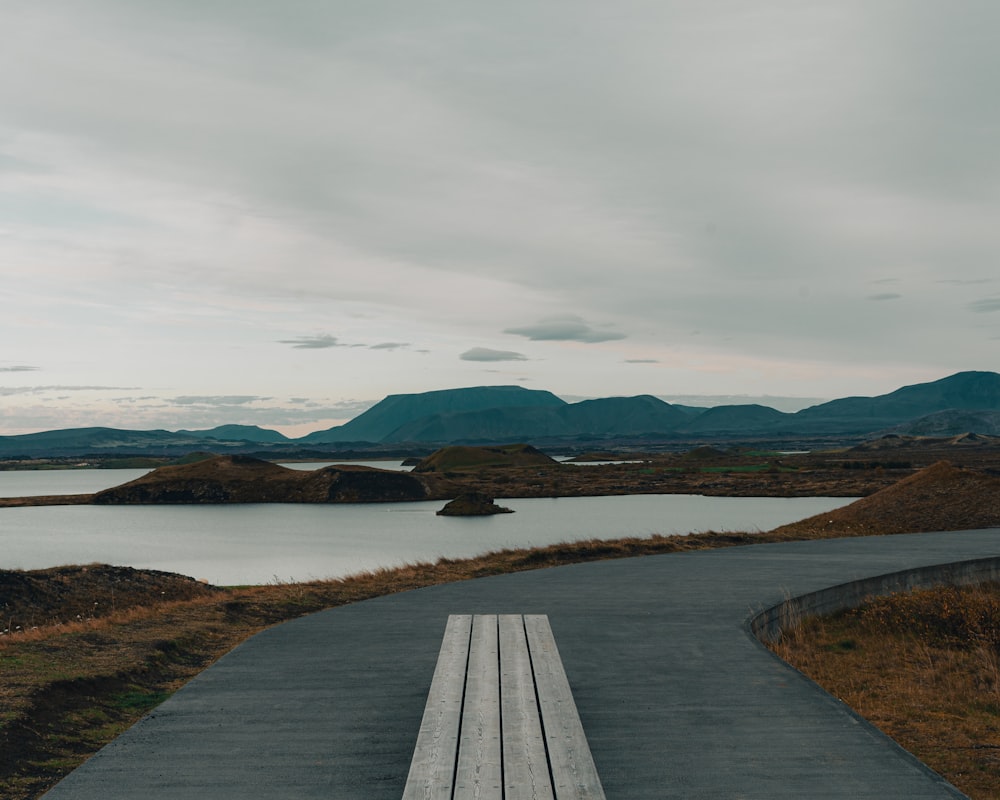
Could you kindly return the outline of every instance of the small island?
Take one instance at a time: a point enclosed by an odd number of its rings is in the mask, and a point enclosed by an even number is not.
[[[452,500],[436,513],[437,515],[450,516],[485,516],[497,514],[514,513],[512,509],[496,505],[492,497],[478,492],[469,492],[461,495]]]

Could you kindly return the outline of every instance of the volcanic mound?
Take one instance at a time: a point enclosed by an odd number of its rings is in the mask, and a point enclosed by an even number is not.
[[[188,464],[165,466],[126,484],[97,493],[92,500],[97,504],[267,503],[279,502],[300,503],[377,502],[426,500],[435,495],[428,482],[409,473],[354,465],[336,465],[310,471],[292,469],[247,456],[218,456]]]
[[[925,532],[1000,527],[1000,478],[981,471],[960,468],[947,461],[940,461],[878,492],[844,507],[777,528],[774,533],[807,533],[848,536]]]

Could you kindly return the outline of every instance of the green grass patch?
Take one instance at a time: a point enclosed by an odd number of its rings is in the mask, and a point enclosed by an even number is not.
[[[109,705],[113,708],[134,711],[145,712],[160,704],[170,696],[168,692],[148,690],[137,687],[111,697]]]

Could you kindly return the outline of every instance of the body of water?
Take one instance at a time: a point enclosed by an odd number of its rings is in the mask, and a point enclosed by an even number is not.
[[[21,497],[51,495],[89,494],[126,483],[148,473],[150,469],[55,469],[51,470],[0,470],[0,497]],[[384,461],[314,462],[296,462],[280,464],[286,467],[299,470],[314,470],[337,463],[346,463],[399,471],[411,469],[403,466],[400,460]]]
[[[364,570],[447,557],[465,557],[507,547],[528,547],[582,539],[730,530],[751,531],[766,530],[850,503],[849,498],[720,498],[689,495],[638,495],[605,497],[506,499],[498,501],[517,513],[485,517],[437,517],[443,502],[368,504],[284,504],[157,506],[59,506],[0,509],[0,569],[34,569],[60,565],[98,562],[177,572],[221,585],[252,584],[344,576]],[[70,470],[59,471],[0,473],[0,492],[3,496],[65,494],[100,490],[137,477],[143,470]],[[16,476],[10,483],[29,490],[12,493],[6,478]]]

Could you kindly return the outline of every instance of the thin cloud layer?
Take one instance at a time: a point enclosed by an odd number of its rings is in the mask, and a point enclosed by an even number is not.
[[[881,302],[901,299],[902,295],[898,293],[880,293],[868,296],[869,300]]]
[[[989,1],[900,0],[805,3],[795,0],[620,1],[553,0],[542,9],[526,3],[336,4],[304,0],[280,7],[257,0],[192,3],[55,0],[9,4],[0,33],[0,258],[5,267],[0,310],[0,341],[17,343],[17,360],[0,367],[3,383],[39,363],[54,386],[147,386],[177,414],[197,409],[168,402],[175,396],[295,396],[330,403],[480,382],[482,364],[454,356],[478,341],[487,351],[508,352],[512,335],[533,343],[518,373],[528,385],[587,396],[668,392],[826,396],[875,394],[964,369],[996,369],[1000,197],[995,190],[1000,117],[992,76],[1000,73],[1000,5]],[[4,421],[29,420],[28,405],[4,405]],[[632,369],[629,361],[659,362],[656,370]]]
[[[525,361],[529,359],[523,354],[512,351],[497,350],[481,347],[475,347],[464,352],[458,357],[463,361],[486,362],[519,361]]]
[[[978,313],[990,313],[1000,311],[1000,297],[994,297],[990,298],[985,298],[968,303],[968,308],[972,311]]]
[[[180,396],[172,398],[172,402],[179,405],[216,406],[228,407],[229,406],[239,406],[271,399],[267,397],[253,396]]]
[[[611,330],[595,328],[577,316],[564,316],[544,319],[533,325],[505,328],[504,333],[522,336],[534,341],[574,341],[584,343],[596,343],[625,339],[625,334]]]
[[[311,336],[297,337],[293,339],[279,340],[279,343],[291,345],[294,349],[325,349],[342,346],[338,341],[337,337],[330,335]]]

